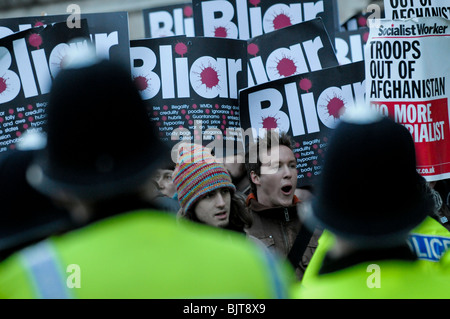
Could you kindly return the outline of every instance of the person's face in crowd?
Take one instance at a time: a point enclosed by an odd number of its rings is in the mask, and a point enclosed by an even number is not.
[[[241,179],[246,177],[246,173],[245,162],[244,156],[239,154],[240,155],[234,155],[228,156],[223,158],[223,165],[227,170],[232,178],[234,182],[240,181]]]
[[[297,179],[296,159],[293,152],[289,147],[282,145],[272,148],[268,154],[261,153],[261,160],[262,164],[260,177],[253,173],[252,174],[252,180],[257,188],[257,198],[259,203],[269,207],[275,207],[280,206],[287,207],[292,205],[293,198],[296,187]],[[278,159],[275,154],[279,155]]]
[[[174,170],[158,169],[154,177],[155,182],[156,182],[161,193],[169,197],[171,197],[175,194],[176,190],[176,186],[174,185],[172,175]]]
[[[231,200],[231,194],[229,188],[219,188],[208,193],[201,199],[197,203],[195,207],[194,212],[199,220],[203,223],[216,227],[226,227],[229,223]]]

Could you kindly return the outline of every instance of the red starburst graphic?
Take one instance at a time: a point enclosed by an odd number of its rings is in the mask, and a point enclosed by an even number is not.
[[[274,18],[272,22],[275,30],[281,29],[292,25],[291,19],[287,14],[283,13],[278,13]]]
[[[58,72],[65,67],[65,60],[67,53],[66,48],[64,47],[58,47],[57,51],[51,55],[50,60],[52,73],[54,73],[55,76],[57,74],[53,72],[57,72]]]
[[[38,34],[37,34],[34,33],[29,36],[28,41],[30,45],[38,49],[39,49],[43,42],[42,37]]]
[[[249,1],[252,5],[256,7],[259,3],[260,5],[260,0],[249,0]]]
[[[279,128],[278,127],[278,123],[276,118],[271,116],[267,116],[269,117],[262,118],[262,124],[263,128],[268,130],[273,129]]]
[[[187,7],[186,5],[183,9],[183,13],[185,17],[192,17],[193,13],[193,11],[192,7],[188,5]]]
[[[226,38],[228,34],[227,29],[224,27],[215,27],[214,32],[214,37],[219,37]]]
[[[336,119],[339,119],[345,109],[345,104],[342,98],[335,96],[333,98],[329,99],[329,100],[326,106],[328,111],[328,114]]]
[[[38,27],[46,25],[41,21],[36,21],[34,25],[34,27]]]
[[[135,84],[139,91],[143,91],[147,89],[149,86],[149,82],[147,78],[143,76],[136,76],[138,77],[134,77],[133,80]]]
[[[369,32],[365,32],[362,37],[365,44],[366,43],[367,43],[369,36]]]
[[[367,18],[363,16],[359,17],[357,21],[359,26],[362,27],[367,26]]]
[[[184,55],[185,54],[186,54],[188,50],[186,44],[182,43],[183,42],[178,42],[175,46],[175,52],[183,57]]]
[[[200,79],[202,84],[205,84],[206,87],[211,89],[219,84],[219,77],[217,72],[212,66],[208,66],[203,68],[200,73]]]
[[[0,94],[2,94],[5,90],[6,92],[7,86],[6,79],[2,77],[0,77]]]
[[[309,79],[305,78],[304,78],[300,80],[299,85],[300,89],[301,89],[309,93],[309,91],[312,87],[312,83]]]
[[[254,44],[255,43],[250,43],[247,48],[247,50],[248,54],[252,55],[256,57],[257,53],[258,55],[259,49],[258,45]]]
[[[287,57],[282,57],[278,62],[276,67],[279,75],[285,77],[290,76],[296,73],[297,69],[297,67],[292,59],[291,59]]]

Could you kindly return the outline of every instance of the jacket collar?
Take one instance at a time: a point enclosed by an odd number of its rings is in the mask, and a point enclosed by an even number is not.
[[[247,206],[251,208],[252,210],[257,211],[265,210],[275,208],[280,209],[278,208],[283,208],[282,206],[276,207],[269,207],[261,204],[257,201],[256,196],[252,193],[250,193],[247,198],[246,201]],[[297,204],[302,202],[296,197],[298,196],[294,195],[292,205],[290,206],[294,206]]]
[[[301,202],[294,194],[292,205],[288,207],[284,207],[280,206],[276,207],[270,207],[260,204],[256,199],[255,194],[250,194],[247,199],[247,205],[250,210],[262,217],[270,219],[278,220],[282,220],[286,222],[292,221],[294,220],[298,220],[298,216],[296,204]]]

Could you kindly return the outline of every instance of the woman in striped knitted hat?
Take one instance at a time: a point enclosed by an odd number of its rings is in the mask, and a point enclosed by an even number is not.
[[[215,157],[211,154],[211,150],[200,145],[183,143],[179,146],[177,162],[173,177],[177,190],[178,199],[181,207],[178,216],[187,219],[212,226],[236,231],[244,233],[244,228],[251,226],[251,217],[245,206],[245,199],[238,194],[229,174],[222,164],[216,162]]]

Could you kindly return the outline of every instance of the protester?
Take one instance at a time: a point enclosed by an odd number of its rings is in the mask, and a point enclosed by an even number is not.
[[[177,188],[178,197],[181,207],[178,216],[197,222],[220,228],[236,231],[245,234],[244,228],[251,226],[252,222],[251,217],[246,208],[245,203],[245,198],[236,192],[236,187],[232,182],[231,177],[228,172],[217,160],[211,153],[211,151],[201,145],[191,144],[182,144],[179,148],[179,154],[177,163],[174,174],[174,182]]]
[[[179,203],[177,199],[175,193],[173,198],[167,196],[162,193],[161,192],[158,185],[152,177],[144,188],[143,192],[143,196],[154,204],[156,208],[169,213],[176,214],[180,208]]]
[[[158,209],[171,213],[176,214],[180,208],[178,200],[176,196],[176,188],[173,182],[172,174],[173,176],[174,165],[172,161],[168,161],[169,164],[156,169],[156,173],[152,176],[152,178],[144,189],[143,195],[149,200],[153,202]]]
[[[301,279],[308,263],[315,249],[320,232],[315,232],[314,236],[301,222],[298,217],[296,207],[302,204],[294,194],[297,183],[297,171],[296,166],[297,162],[292,149],[292,139],[284,133],[278,134],[269,130],[266,135],[259,138],[257,143],[251,145],[246,156],[246,161],[248,176],[251,186],[251,193],[247,198],[247,204],[252,214],[253,224],[247,231],[247,233],[261,240],[271,251],[289,259],[296,270],[297,278]]]
[[[229,173],[232,179],[233,184],[236,186],[237,191],[246,197],[250,194],[250,185],[247,176],[246,168],[245,163],[245,154],[238,154],[236,155],[227,156],[223,159],[223,163],[225,167]]]
[[[425,219],[434,206],[434,199],[427,190],[426,181],[417,173],[414,143],[410,134],[405,127],[367,108],[357,108],[352,110],[348,109],[330,138],[317,194],[309,208],[303,210],[302,217],[307,224],[320,224],[335,237],[324,258],[317,276],[309,280],[305,287],[304,282],[295,289],[295,298],[449,298],[448,279],[438,272],[428,272],[407,244],[409,232]]]
[[[434,195],[436,204],[436,208],[432,217],[436,220],[448,230],[450,231],[450,210],[449,191],[448,180],[437,180],[439,181],[430,182],[429,184],[431,191]]]
[[[161,168],[157,169],[155,174],[153,178],[155,182],[158,187],[158,190],[164,195],[172,199],[176,192],[176,186],[174,185],[172,176],[175,168],[173,163],[169,161],[169,164]]]
[[[247,175],[246,167],[245,162],[245,152],[244,145],[238,142],[233,144],[233,147],[224,147],[221,151],[221,153],[217,152],[213,154],[217,159],[218,162],[222,163],[227,170],[231,177],[232,181],[236,188],[237,192],[241,194],[246,198],[250,193],[250,184]]]
[[[178,223],[174,216],[150,208],[151,204],[142,197],[142,189],[165,159],[165,145],[159,140],[138,92],[128,72],[108,61],[97,62],[81,60],[82,64],[75,64],[59,73],[53,82],[47,109],[47,147],[37,155],[27,171],[27,178],[35,188],[65,205],[73,216],[81,216],[90,225],[60,236],[56,236],[20,251],[0,263],[0,298],[228,298],[270,298],[285,297],[290,276],[287,269],[267,255],[255,245],[239,236],[231,242],[220,233],[206,227],[192,223]]]

